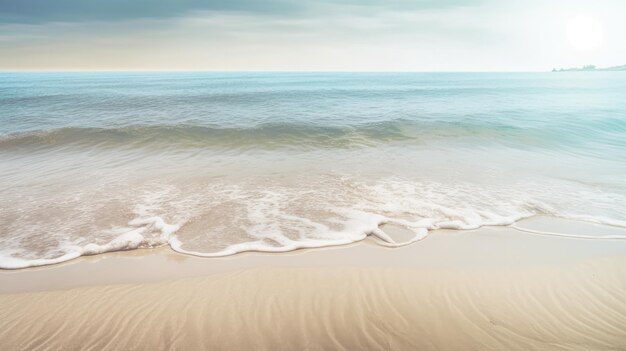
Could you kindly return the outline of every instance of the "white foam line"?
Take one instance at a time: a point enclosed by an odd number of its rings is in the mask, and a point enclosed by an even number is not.
[[[72,246],[68,247],[68,252],[61,256],[49,259],[23,259],[12,257],[7,257],[3,256],[0,265],[0,269],[6,269],[11,270],[56,264],[72,260],[82,256],[88,256],[110,252],[131,250],[138,249],[141,245],[145,243],[145,239],[141,234],[145,228],[138,228],[122,234],[110,241],[109,243],[102,245],[91,243],[84,246]]]
[[[43,266],[56,264],[68,261],[82,256],[82,253],[79,251],[73,251],[52,259],[36,259],[28,260],[16,258],[9,258],[3,257],[0,269],[12,270],[19,269],[28,268],[38,266]]]
[[[566,219],[570,219],[572,220],[591,223],[620,228],[626,228],[626,221],[620,220],[616,220],[604,217],[600,217],[580,215],[556,215],[555,217]]]
[[[220,251],[212,253],[208,253],[186,250],[182,248],[182,243],[175,237],[170,238],[169,243],[170,248],[174,251],[182,254],[199,257],[225,257],[246,252],[259,252],[280,253],[289,252],[301,249],[308,249],[341,246],[359,242],[372,235],[379,239],[375,242],[381,246],[395,248],[409,245],[423,239],[428,235],[428,230],[424,233],[417,233],[411,240],[398,243],[380,229],[376,229],[358,236],[354,239],[332,240],[298,240],[300,241],[289,240],[289,245],[279,246],[272,246],[265,244],[261,240],[231,245]]]
[[[561,233],[545,231],[534,230],[525,228],[521,228],[514,224],[513,224],[508,227],[516,230],[529,233],[538,235],[551,236],[567,237],[571,238],[588,239],[607,239],[622,240],[626,239],[626,235],[611,235],[593,236],[577,234],[565,233]]]
[[[246,252],[256,252],[281,253],[293,251],[301,249],[310,249],[346,245],[361,241],[368,235],[364,235],[363,237],[355,240],[343,239],[345,240],[319,240],[291,241],[291,245],[277,246],[271,246],[266,244],[261,241],[255,241],[231,245],[220,251],[212,253],[206,253],[186,250],[182,248],[182,244],[178,239],[174,237],[169,240],[169,245],[172,250],[179,253],[192,256],[209,258],[212,257],[225,257]]]
[[[106,245],[88,244],[82,247],[75,246],[70,248],[70,251],[59,257],[48,259],[34,259],[30,260],[11,257],[2,257],[0,268],[9,270],[56,264],[68,261],[82,256],[99,254],[108,252],[130,250],[146,247],[154,248],[167,244],[172,250],[181,254],[199,257],[224,257],[246,252],[257,252],[280,253],[293,251],[301,249],[307,249],[340,246],[359,242],[371,235],[377,238],[376,243],[381,246],[395,248],[405,246],[421,240],[428,236],[427,228],[422,227],[425,223],[414,223],[402,220],[393,220],[379,215],[370,225],[375,225],[375,229],[367,229],[367,224],[353,231],[351,237],[338,240],[320,240],[312,239],[295,241],[288,238],[282,246],[271,246],[260,240],[232,245],[218,252],[209,253],[189,251],[182,248],[183,244],[174,234],[181,226],[167,224],[163,219],[157,216],[133,219],[129,224],[142,227],[136,228],[117,237]],[[515,224],[517,220],[533,216],[516,216],[503,220],[499,224],[485,223],[467,226],[452,222],[430,223],[431,229],[453,228],[459,230],[479,228],[486,225],[506,226],[519,231],[539,235],[564,237],[584,239],[607,239],[622,240],[626,239],[626,235],[609,235],[595,236],[534,230],[520,227]],[[413,236],[412,240],[398,243],[377,226],[386,223],[393,223],[416,229],[424,229]],[[626,227],[626,222],[586,216],[554,216],[561,218],[570,219],[622,228]],[[161,235],[157,240],[145,238],[142,234],[146,226],[151,226],[161,231]]]
[[[429,235],[427,234],[424,235],[416,234],[412,239],[404,242],[400,242],[400,243],[394,241],[390,242],[383,241],[379,240],[376,241],[376,244],[381,246],[393,248],[397,248],[409,245],[418,241],[420,241],[424,239]]]
[[[400,247],[409,245],[421,240],[428,236],[428,230],[424,233],[415,233],[415,236],[411,240],[400,242],[395,241],[380,228],[375,228],[370,234],[374,236],[380,240],[376,240],[376,244],[381,246],[390,247]],[[390,223],[389,222],[385,222],[380,224]]]

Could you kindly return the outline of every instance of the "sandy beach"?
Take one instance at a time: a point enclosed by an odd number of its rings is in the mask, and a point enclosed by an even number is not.
[[[202,350],[599,351],[626,351],[626,33],[626,1],[342,0],[199,1],[0,0],[0,351]]]
[[[358,244],[335,248],[298,251],[286,254],[247,254],[215,259],[203,259],[177,254],[168,249],[142,250],[85,257],[60,265],[0,273],[0,345],[3,350],[60,349],[68,350],[89,349],[229,349],[287,349],[500,350],[621,350],[626,348],[626,242],[622,240],[590,240],[531,234],[508,228],[489,227],[474,231],[437,231],[422,241],[402,248],[390,249],[372,244],[373,238]],[[580,227],[591,231],[596,226],[585,224]]]

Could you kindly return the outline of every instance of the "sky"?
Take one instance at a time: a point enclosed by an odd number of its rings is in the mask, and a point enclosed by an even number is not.
[[[569,67],[593,64],[601,67],[626,64],[626,1],[620,0],[438,0],[264,0],[0,0],[0,70],[207,70],[318,71],[545,71],[557,67]]]

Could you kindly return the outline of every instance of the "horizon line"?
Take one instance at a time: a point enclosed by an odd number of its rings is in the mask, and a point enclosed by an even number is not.
[[[534,73],[551,72],[551,69],[545,70],[459,70],[252,70],[244,69],[240,70],[220,69],[4,69],[0,68],[0,73],[92,73],[109,72],[113,73],[134,72],[152,72],[156,73],[161,72],[204,72],[227,73]]]

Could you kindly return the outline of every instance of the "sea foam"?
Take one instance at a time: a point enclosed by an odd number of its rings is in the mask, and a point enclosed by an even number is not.
[[[249,251],[268,252],[284,252],[307,248],[314,248],[350,244],[372,236],[380,246],[399,247],[424,239],[431,231],[439,229],[469,230],[487,226],[509,226],[525,232],[602,239],[626,239],[626,230],[609,235],[596,235],[543,232],[515,224],[523,219],[535,216],[567,217],[565,210],[576,204],[562,201],[550,204],[541,201],[554,200],[551,195],[520,190],[482,189],[470,184],[457,184],[453,187],[439,183],[426,183],[395,177],[381,179],[373,182],[346,177],[327,176],[323,179],[313,179],[290,186],[269,182],[248,181],[235,184],[220,181],[210,185],[148,185],[131,211],[135,217],[110,228],[101,228],[91,243],[89,233],[81,233],[72,242],[68,233],[58,233],[59,240],[57,244],[41,247],[38,254],[28,250],[28,237],[6,248],[0,252],[0,269],[14,269],[58,263],[82,256],[100,254],[105,252],[158,247],[168,245],[176,252],[203,257],[221,257]],[[395,241],[384,229],[384,225],[394,225],[412,233],[413,237],[405,241]],[[570,218],[626,227],[623,222],[597,217],[568,215]]]

